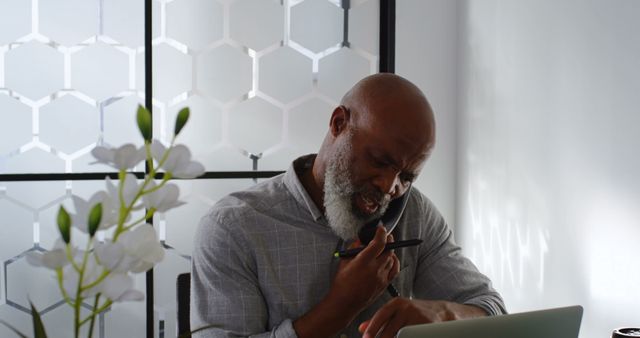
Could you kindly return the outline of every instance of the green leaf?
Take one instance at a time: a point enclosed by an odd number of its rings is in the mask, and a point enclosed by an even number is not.
[[[186,108],[181,109],[178,114],[176,120],[174,132],[174,135],[178,135],[187,122],[189,118],[190,113],[190,109],[188,107],[184,107]]]
[[[71,220],[70,216],[63,206],[60,207],[57,217],[57,222],[59,230],[64,241],[68,244],[70,243],[71,224]]]
[[[35,308],[33,304],[33,303],[30,302],[31,308],[31,312],[33,320],[34,338],[47,338],[46,332],[40,316],[38,312]]]
[[[145,141],[151,141],[152,135],[152,126],[151,113],[143,106],[139,105],[137,112],[137,121],[138,127]]]
[[[98,229],[101,221],[102,215],[102,203],[97,203],[91,210],[89,215],[88,226],[89,234],[92,238]]]
[[[24,334],[22,333],[14,327],[12,326],[8,323],[3,320],[0,319],[0,324],[2,324],[4,325],[11,330],[17,335],[22,338],[29,338]]]

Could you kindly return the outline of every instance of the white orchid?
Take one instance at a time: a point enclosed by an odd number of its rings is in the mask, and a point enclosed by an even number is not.
[[[133,278],[127,274],[121,273],[114,274],[110,274],[99,286],[99,292],[115,302],[130,301],[139,301],[144,300],[144,295],[141,291],[133,289]]]
[[[143,160],[146,158],[145,150],[144,147],[138,148],[134,145],[129,143],[114,149],[101,146],[96,146],[91,152],[96,159],[95,163],[100,163],[108,165],[120,170],[125,170],[133,168]]]
[[[95,192],[87,201],[75,195],[72,198],[76,213],[71,215],[73,225],[78,229],[84,233],[88,233],[88,221],[90,212],[96,204],[101,203],[102,205],[102,215],[100,224],[97,230],[105,230],[112,227],[118,223],[118,207],[117,200],[115,200],[104,191]]]
[[[201,163],[191,160],[191,152],[185,145],[176,145],[169,149],[169,153],[166,155],[167,149],[163,144],[154,140],[151,146],[151,152],[153,157],[160,165],[160,167],[173,176],[177,178],[194,178],[203,174],[205,170],[203,165]]]
[[[33,251],[26,254],[26,258],[28,263],[34,266],[41,267],[45,267],[49,269],[55,270],[63,267],[69,264],[65,247],[65,243],[60,239],[57,239],[54,244],[52,249],[44,253]],[[72,248],[71,254],[73,255],[75,252],[75,248]]]
[[[178,200],[180,192],[178,186],[174,184],[167,184],[150,193],[143,196],[143,203],[147,209],[153,209],[159,212],[165,212],[170,209],[180,206],[184,204],[184,202]],[[152,180],[149,185],[153,189],[156,187],[156,183]]]
[[[103,265],[113,271],[121,273],[130,272],[136,273],[146,271],[162,260],[164,256],[164,250],[158,241],[156,233],[152,226],[147,224],[137,227],[135,230],[124,233],[117,242],[112,242],[108,241],[96,244],[96,255]]]
[[[118,185],[114,184],[108,176],[106,179],[106,183],[107,193],[111,202],[116,201],[116,206],[119,207],[123,205],[126,207],[130,206],[134,201],[140,191],[140,187],[137,181],[137,178],[133,174],[127,173],[124,178],[124,181],[120,181]],[[133,210],[136,210],[142,208],[142,204],[133,205]],[[122,192],[120,192],[120,187],[122,184]],[[122,193],[122,196],[119,194]]]
[[[167,182],[172,178],[195,178],[205,172],[202,164],[192,161],[189,149],[183,145],[174,146],[175,136],[168,149],[158,141],[151,139],[151,114],[141,106],[137,113],[138,126],[145,142],[144,148],[137,148],[132,144],[127,144],[115,149],[99,146],[91,151],[97,162],[116,167],[119,180],[115,182],[110,178],[106,177],[106,190],[96,192],[87,200],[76,196],[72,197],[75,213],[69,213],[62,205],[58,211],[57,222],[61,237],[51,250],[43,253],[34,251],[27,254],[27,261],[33,265],[54,270],[64,299],[74,310],[74,320],[75,338],[79,337],[80,327],[89,323],[89,337],[91,337],[96,316],[115,302],[144,300],[144,294],[134,288],[134,281],[131,274],[147,271],[164,258],[165,252],[153,227],[146,222],[157,211],[164,212],[184,204],[179,198],[179,187]],[[126,172],[146,159],[149,165],[144,179],[138,179],[134,174]],[[176,122],[174,136],[181,131],[189,117],[189,109],[185,108],[179,112]],[[45,332],[37,311],[32,305],[32,314],[34,318],[34,332]],[[88,238],[85,250],[76,249],[73,244],[77,235]],[[82,309],[88,297],[95,297],[88,316],[82,319]],[[147,209],[141,218],[130,223],[132,212],[143,208]],[[167,173],[162,180],[155,181],[160,167]],[[98,230],[113,229],[108,233],[113,237],[102,240],[107,234],[103,232],[96,236]],[[73,232],[72,227],[78,228],[82,232]]]
[[[75,297],[76,293],[79,288],[79,275],[80,275],[75,266],[70,264],[63,269],[63,276],[62,285],[67,295],[72,295]],[[83,269],[82,285],[84,286],[96,283],[103,271],[103,267],[99,265],[93,257],[88,257]],[[87,289],[82,291],[81,296],[84,297],[90,297],[94,296],[100,292],[98,285],[97,283],[96,285]],[[74,256],[75,262],[82,260],[86,252],[78,250]]]

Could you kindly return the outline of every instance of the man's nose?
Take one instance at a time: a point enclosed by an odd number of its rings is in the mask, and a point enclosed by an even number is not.
[[[394,170],[385,170],[385,172],[380,174],[376,179],[374,183],[379,190],[384,193],[390,195],[391,199],[395,198],[401,194],[401,184],[399,176],[399,173]]]

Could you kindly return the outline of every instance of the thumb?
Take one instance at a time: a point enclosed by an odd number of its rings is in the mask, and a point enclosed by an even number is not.
[[[365,332],[369,325],[370,321],[371,320],[366,320],[368,321],[363,322],[358,326],[358,330],[361,334]]]

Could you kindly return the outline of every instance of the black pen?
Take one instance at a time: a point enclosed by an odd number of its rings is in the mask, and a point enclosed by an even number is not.
[[[420,239],[411,239],[409,240],[405,240],[386,244],[384,250],[385,251],[393,249],[418,245],[424,241]],[[366,247],[360,247],[346,250],[342,250],[334,253],[334,257],[339,258],[347,258],[355,256],[362,251]]]

